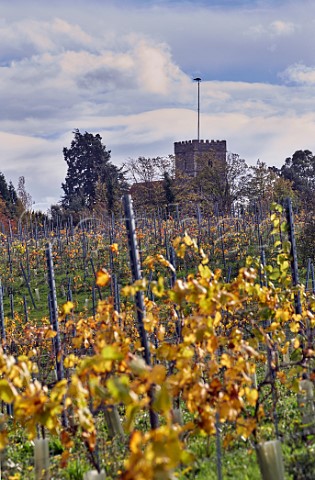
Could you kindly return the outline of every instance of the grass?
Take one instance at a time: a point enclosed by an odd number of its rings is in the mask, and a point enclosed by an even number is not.
[[[222,474],[224,479],[251,480],[260,479],[260,473],[254,449],[250,447],[248,443],[243,442],[243,445],[239,444],[222,451],[221,461],[222,469]],[[190,441],[190,450],[195,456],[195,460],[193,464],[179,473],[178,478],[181,480],[203,480],[207,479],[212,480],[217,480],[218,476],[218,462],[215,445],[215,439],[202,438],[198,437]]]

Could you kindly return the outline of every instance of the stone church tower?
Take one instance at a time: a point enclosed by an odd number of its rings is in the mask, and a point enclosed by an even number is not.
[[[175,164],[176,172],[181,172],[194,178],[201,169],[206,165],[210,165],[214,162],[219,163],[224,169],[226,165],[226,159],[227,149],[225,140],[210,141],[208,140],[190,140],[188,141],[174,142]]]

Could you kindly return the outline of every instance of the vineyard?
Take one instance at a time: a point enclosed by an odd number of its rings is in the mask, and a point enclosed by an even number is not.
[[[315,477],[314,406],[315,357],[314,340],[315,281],[313,259],[304,259],[301,238],[304,221],[303,212],[293,212],[289,200],[284,207],[275,204],[267,213],[258,205],[248,211],[236,210],[228,217],[215,213],[206,215],[200,209],[186,216],[177,210],[171,214],[159,210],[152,214],[134,212],[129,196],[125,194],[121,216],[82,218],[75,227],[71,221],[40,222],[30,214],[23,215],[16,228],[2,229],[0,273],[0,329],[2,348],[0,355],[0,398],[3,410],[0,419],[1,478],[17,479],[176,479],[274,478],[310,479]]]

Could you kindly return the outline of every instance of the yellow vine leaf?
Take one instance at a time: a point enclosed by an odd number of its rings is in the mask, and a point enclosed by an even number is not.
[[[159,390],[156,393],[154,401],[153,406],[155,410],[160,411],[165,414],[167,414],[170,410],[172,406],[172,402],[171,397],[168,391],[166,384],[163,384]]]
[[[102,357],[106,360],[119,360],[123,359],[123,354],[116,348],[112,346],[108,345],[103,348],[101,353]]]
[[[230,368],[232,364],[231,359],[229,355],[224,353],[223,355],[222,353],[221,360],[221,365],[226,367],[229,368]]]
[[[222,316],[220,312],[218,310],[215,314],[215,315],[214,319],[213,324],[215,327],[219,326],[222,319]]]
[[[277,377],[284,386],[287,378],[285,372],[278,372],[276,373]]]
[[[257,390],[255,389],[250,389],[249,387],[245,387],[245,393],[248,403],[252,406],[256,406],[256,403],[259,395]]]
[[[191,238],[186,232],[185,235],[183,239],[184,243],[188,246],[192,246],[194,243],[193,239],[191,239]]]
[[[46,330],[44,337],[46,339],[50,339],[54,338],[57,334],[58,333],[53,330],[50,329]]]
[[[69,301],[66,302],[66,303],[62,305],[61,310],[61,312],[62,316],[66,316],[66,315],[70,314],[71,310],[75,307],[74,306],[73,302]]]
[[[79,360],[80,359],[76,356],[77,355],[71,354],[69,356],[64,359],[64,364],[65,368],[72,368],[78,364]]]
[[[290,324],[290,328],[291,332],[296,333],[298,333],[300,328],[300,327],[299,323],[295,322],[291,322]]]
[[[105,287],[110,281],[111,277],[108,271],[104,268],[103,268],[97,272],[96,275],[96,285],[100,287]]]
[[[8,435],[6,431],[0,431],[0,450],[2,450],[7,446],[9,442]]]
[[[293,343],[294,349],[295,349],[299,348],[300,344],[300,342],[298,338],[295,338]]]
[[[4,379],[0,379],[0,399],[6,403],[12,403],[17,394],[16,390],[15,389],[12,385],[10,385],[8,381]]]
[[[165,380],[166,376],[166,370],[164,366],[159,364],[155,365],[150,373],[150,379],[152,382],[153,383],[161,385]]]
[[[133,453],[137,453],[140,449],[142,442],[142,435],[140,431],[134,431],[131,436],[130,439],[129,448],[130,446],[130,451]]]
[[[112,253],[118,254],[119,253],[118,248],[118,243],[114,243],[109,246],[109,247]]]

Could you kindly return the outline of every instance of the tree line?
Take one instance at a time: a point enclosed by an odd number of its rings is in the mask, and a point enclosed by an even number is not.
[[[120,208],[120,200],[123,193],[130,191],[136,208],[150,210],[160,207],[170,211],[175,208],[188,209],[198,203],[204,210],[216,208],[221,212],[228,213],[234,204],[247,205],[259,202],[268,206],[271,201],[282,202],[285,197],[291,197],[295,205],[310,209],[313,205],[315,189],[315,157],[310,150],[299,150],[289,157],[280,168],[268,166],[259,159],[255,165],[250,166],[239,155],[231,153],[227,155],[226,164],[219,163],[215,157],[208,154],[198,160],[199,166],[196,176],[191,177],[180,171],[175,171],[175,161],[174,156],[163,157],[128,159],[121,168],[111,162],[111,153],[102,142],[102,138],[99,134],[83,133],[76,129],[70,148],[65,147],[63,151],[64,159],[67,164],[67,173],[62,188],[64,193],[60,204],[52,207],[52,215],[71,215],[75,218],[93,212],[117,212]]]
[[[17,190],[14,186],[11,180],[8,183],[4,174],[0,171],[0,221],[2,225],[7,225],[10,220],[12,227],[16,224],[23,213],[31,208],[32,204],[32,200],[31,195],[27,192],[25,182],[25,176],[19,176]]]
[[[295,205],[310,211],[314,211],[315,175],[315,157],[310,150],[297,150],[292,156],[285,159],[284,164],[279,168],[267,165],[259,159],[256,164],[250,166],[237,154],[229,153],[225,164],[218,162],[215,157],[208,154],[198,160],[199,167],[195,177],[191,177],[180,171],[175,171],[175,156],[146,158],[142,156],[136,159],[128,159],[121,168],[112,163],[110,150],[105,147],[99,134],[82,133],[76,128],[70,147],[63,147],[63,154],[67,167],[66,177],[62,185],[63,194],[60,203],[51,206],[51,216],[66,217],[72,215],[74,222],[93,213],[117,213],[121,207],[121,198],[124,193],[131,192],[136,209],[154,210],[160,208],[171,214],[178,208],[184,211],[194,210],[197,203],[204,211],[217,209],[223,213],[229,213],[235,204],[248,206],[258,202],[268,207],[272,201],[281,203],[285,197],[291,197]],[[8,184],[4,176],[0,172],[0,217],[15,219],[25,210],[31,210],[32,200],[25,187],[25,178],[20,176],[17,191],[10,180]]]

